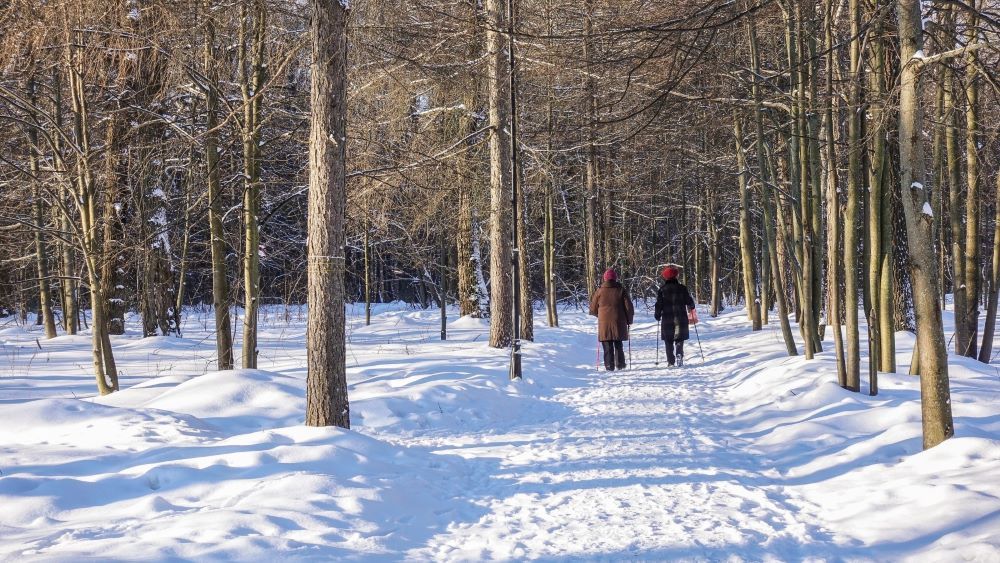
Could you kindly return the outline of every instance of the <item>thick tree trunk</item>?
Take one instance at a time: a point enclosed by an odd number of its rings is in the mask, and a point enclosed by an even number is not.
[[[920,102],[921,86],[921,64],[914,56],[923,49],[922,17],[920,0],[898,0],[897,14],[899,27],[900,54],[903,65],[900,80],[899,124],[902,202],[906,223],[912,275],[920,369],[922,418],[925,449],[935,446],[954,434],[950,397],[947,356],[941,311],[937,303],[939,273],[932,238],[932,217],[922,211],[926,203],[923,136],[923,116]]]
[[[488,27],[486,35],[486,44],[488,75],[487,82],[490,126],[489,143],[490,165],[490,296],[491,326],[490,347],[503,348],[511,345],[512,339],[512,284],[508,269],[512,260],[510,203],[511,178],[510,161],[510,113],[508,91],[507,68],[504,55],[505,43],[501,30],[506,30],[504,8],[499,0],[485,0],[484,4]]]
[[[337,426],[349,429],[350,423],[346,370],[345,315],[345,246],[347,79],[347,10],[342,0],[311,0],[312,15],[311,28],[312,58],[310,160],[308,234],[307,250],[308,254],[307,387],[306,424],[310,426]]]

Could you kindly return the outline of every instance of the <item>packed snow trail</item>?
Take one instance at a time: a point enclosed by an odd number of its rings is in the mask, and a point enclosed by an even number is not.
[[[830,537],[820,528],[800,521],[797,511],[771,482],[775,473],[730,433],[721,413],[717,384],[718,364],[702,365],[693,340],[683,368],[656,367],[650,326],[638,325],[633,337],[644,345],[633,346],[631,370],[591,372],[588,386],[559,390],[550,400],[565,408],[565,419],[522,420],[505,431],[477,438],[469,436],[436,437],[436,444],[456,440],[466,445],[438,450],[497,467],[497,473],[481,471],[477,491],[470,491],[487,505],[487,515],[475,522],[458,522],[409,555],[422,559],[587,558],[724,559],[737,553],[753,561],[772,556],[791,559],[801,558],[800,546],[809,545],[808,554],[829,553]]]

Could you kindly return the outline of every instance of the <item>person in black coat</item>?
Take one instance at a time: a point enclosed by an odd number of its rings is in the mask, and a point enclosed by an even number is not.
[[[689,338],[689,324],[698,322],[695,310],[695,303],[687,287],[677,281],[678,269],[673,266],[667,266],[662,272],[663,282],[658,291],[654,314],[655,319],[660,322],[661,330],[661,339],[666,343],[666,354],[669,366],[683,365],[683,342]]]

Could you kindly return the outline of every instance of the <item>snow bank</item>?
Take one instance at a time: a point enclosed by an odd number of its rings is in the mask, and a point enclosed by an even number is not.
[[[923,451],[918,377],[900,374],[879,374],[879,395],[867,395],[867,365],[862,366],[864,393],[852,393],[838,387],[832,352],[825,352],[811,362],[798,358],[784,358],[735,370],[726,390],[735,434],[749,440],[751,452],[773,462],[782,483],[804,513],[825,522],[838,542],[878,550],[878,558],[899,559],[918,556],[920,560],[1000,561],[1000,483],[995,476],[1000,464],[1000,413],[991,397],[1000,396],[1000,383],[995,368],[957,358],[951,366],[952,398],[957,436],[930,450]],[[907,362],[912,350],[912,335],[900,333],[898,355]]]

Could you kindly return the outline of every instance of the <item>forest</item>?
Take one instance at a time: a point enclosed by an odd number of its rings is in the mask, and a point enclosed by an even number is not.
[[[1000,270],[998,77],[1000,14],[992,0],[916,2],[866,1],[540,2],[509,7],[497,1],[372,1],[346,9],[346,135],[343,300],[368,303],[403,301],[427,308],[457,302],[461,313],[490,318],[492,346],[511,344],[511,287],[519,287],[520,337],[532,339],[534,302],[544,302],[546,323],[558,324],[557,303],[586,301],[605,267],[618,268],[635,297],[654,295],[657,265],[679,263],[696,298],[714,313],[746,304],[753,329],[778,321],[790,355],[818,353],[825,330],[833,331],[842,387],[859,390],[861,355],[876,357],[871,371],[895,372],[894,333],[915,330],[921,344],[912,369],[927,380],[928,415],[940,419],[928,446],[948,436],[946,347],[984,362],[992,360]],[[124,332],[126,312],[138,312],[145,336],[179,334],[184,305],[209,302],[216,310],[218,369],[256,367],[255,336],[260,305],[306,302],[310,105],[309,11],[300,3],[274,0],[161,2],[152,0],[33,2],[15,0],[4,10],[1,109],[0,307],[23,318],[33,310],[47,337],[77,332],[92,309],[97,383],[101,394],[118,388],[109,336]],[[956,312],[955,334],[944,335],[939,310],[948,302]],[[859,314],[876,330],[860,343]],[[790,314],[798,324],[803,344],[793,342]],[[512,247],[521,271],[510,278]],[[242,349],[233,349],[233,331],[242,331]]]
[[[869,557],[953,559],[996,556],[996,488],[985,483],[997,467],[996,337],[1000,296],[1000,0],[10,0],[0,3],[0,366],[0,404],[6,418],[50,429],[38,443],[29,424],[0,429],[12,461],[0,463],[0,496],[20,508],[0,524],[18,538],[0,557],[36,554],[138,558],[258,557],[275,550],[296,556],[469,560],[538,558],[775,559]],[[51,459],[93,459],[128,503],[135,482],[155,493],[151,513],[178,512],[205,470],[218,489],[197,489],[204,506],[225,511],[253,497],[226,456],[182,470],[161,465],[180,444],[245,444],[230,455],[268,450],[271,461],[246,462],[259,487],[280,492],[280,465],[330,481],[308,485],[317,498],[349,481],[368,491],[289,508],[291,521],[258,521],[270,501],[225,516],[229,539],[195,537],[192,546],[113,543],[104,524],[82,524],[75,542],[36,538],[34,498],[91,499],[37,462],[79,412],[116,428],[90,455],[67,449]],[[551,498],[562,470],[624,471],[645,490],[670,490],[657,506],[670,504],[688,483],[651,481],[648,472],[696,466],[691,450],[733,481],[690,484],[695,506],[732,494],[714,509],[731,535],[671,551],[654,520],[587,549],[538,522],[596,518],[595,501],[631,520],[647,498],[594,487],[571,509]],[[606,270],[614,270],[636,307],[625,372],[593,371],[593,323],[585,315]],[[674,266],[706,320],[682,372],[661,369],[659,323],[649,324],[665,266]],[[969,511],[936,524],[878,495],[904,481],[914,504],[943,495]],[[851,512],[823,509],[846,501],[912,527],[894,536]],[[116,527],[186,537],[190,530],[120,518]],[[363,503],[385,494],[405,507],[398,521]],[[855,495],[837,499],[800,475],[820,475]],[[773,529],[761,531],[734,507],[757,506]],[[515,498],[527,489],[537,496],[531,519]],[[702,514],[673,506],[688,533]],[[242,544],[249,528],[278,543]],[[566,459],[574,453],[599,460],[582,469]],[[105,454],[130,446],[138,462]],[[527,521],[526,531],[504,529],[510,518]],[[767,462],[745,461],[737,443]],[[92,397],[77,397],[83,372]],[[612,451],[634,465],[602,457]],[[334,528],[343,536],[309,535]],[[324,454],[342,461],[328,470]]]

